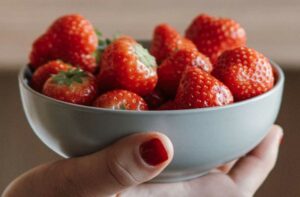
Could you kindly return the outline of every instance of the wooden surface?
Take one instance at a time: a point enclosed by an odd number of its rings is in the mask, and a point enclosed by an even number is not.
[[[204,12],[215,15],[231,17],[239,22],[246,28],[248,35],[249,46],[253,47],[267,55],[271,58],[278,61],[287,63],[283,67],[290,66],[300,68],[300,27],[299,23],[300,15],[300,0],[288,0],[284,1],[280,0],[217,0],[213,1],[209,0],[152,0],[150,1],[140,0],[43,0],[0,0],[0,68],[8,68],[17,67],[26,63],[31,44],[36,37],[45,31],[46,27],[57,17],[63,14],[76,12],[82,14],[91,20],[93,24],[110,37],[115,32],[121,32],[135,37],[141,39],[150,39],[152,32],[154,26],[161,22],[168,22],[174,26],[181,32],[183,32],[192,19],[198,14]]]
[[[0,71],[0,96],[1,100],[0,105],[0,168],[0,194],[6,185],[14,178],[25,171],[39,164],[60,158],[44,145],[43,145],[33,133],[28,124],[25,118],[20,101],[17,83],[17,70]],[[300,97],[299,87],[300,83],[300,71],[292,71],[286,71],[286,82],[283,102],[280,114],[277,122],[283,126],[285,130],[284,142],[281,147],[278,163],[271,175],[255,197],[300,197],[300,192],[299,182],[300,174],[299,143],[300,138],[299,121],[300,107],[299,103]]]

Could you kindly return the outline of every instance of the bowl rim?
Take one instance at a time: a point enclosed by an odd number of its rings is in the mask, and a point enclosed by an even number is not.
[[[246,100],[230,104],[229,105],[212,107],[192,109],[168,110],[149,110],[145,111],[125,110],[116,110],[103,108],[99,108],[91,106],[88,106],[70,103],[52,98],[42,94],[36,91],[30,87],[27,79],[25,73],[30,69],[27,65],[22,67],[19,73],[18,79],[20,84],[28,91],[32,94],[50,102],[79,111],[100,112],[123,114],[127,114],[150,115],[157,115],[159,114],[172,115],[195,113],[222,110],[233,108],[249,104],[263,99],[269,96],[280,89],[283,85],[285,78],[284,73],[280,66],[276,63],[274,61],[270,60],[273,69],[277,75],[277,79],[272,89],[262,94]]]

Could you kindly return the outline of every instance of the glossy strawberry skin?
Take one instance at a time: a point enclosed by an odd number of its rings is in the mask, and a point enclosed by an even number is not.
[[[186,37],[194,42],[200,52],[209,57],[214,65],[217,59],[224,51],[236,48],[236,47],[245,46],[246,44],[246,32],[238,23],[231,19],[225,18],[219,18],[210,16],[205,14],[201,14],[193,20],[193,21],[186,31]]]
[[[181,49],[196,49],[196,47],[191,41],[187,39],[182,37],[174,28],[167,24],[160,24],[155,28],[153,36],[153,39],[151,43],[150,52],[156,59],[158,63],[160,63],[170,55],[174,52]]]
[[[53,60],[41,66],[33,73],[30,84],[32,88],[36,90],[37,91],[41,92],[43,88],[43,86],[47,79],[51,77],[51,75],[53,75],[58,73],[61,71],[67,71],[67,70],[72,68],[72,66],[63,62],[59,60]]]
[[[197,67],[209,73],[211,72],[213,67],[212,66],[209,59],[205,56],[196,50],[190,49],[182,49],[184,50],[179,50],[170,55],[167,59],[166,58],[158,68],[158,86],[162,89],[164,93],[172,98],[176,95],[176,93],[182,74],[184,71],[186,67],[191,66]]]
[[[143,99],[143,98],[136,94],[132,92],[125,90],[112,90],[100,96],[95,100],[94,105],[96,107],[103,108],[127,110],[147,110],[148,108],[147,104]]]
[[[274,76],[271,65],[269,61],[265,56],[258,52],[253,49],[245,47],[241,47],[225,52],[218,58],[213,74],[216,77],[229,87],[234,96],[236,101],[239,101],[251,98],[264,93],[272,88],[274,84]]]
[[[82,16],[77,14],[70,15],[66,15],[59,18],[52,24],[46,32],[42,35],[33,43],[32,50],[30,54],[30,65],[32,69],[35,69],[51,60],[60,59],[65,62],[73,65],[78,66],[84,70],[91,72],[94,72],[97,66],[96,61],[94,54],[97,48],[98,44],[98,39],[93,27],[91,23]]]
[[[201,108],[217,106],[221,106],[233,103],[233,97],[229,89],[221,82],[208,73],[196,67],[187,67],[182,77],[176,96],[175,101],[179,106],[182,109]]]
[[[120,37],[110,44],[103,52],[101,60],[100,71],[97,77],[99,86],[101,92],[110,90],[115,89],[123,89],[134,92],[142,96],[149,94],[153,91],[157,83],[157,66],[154,57],[151,56],[146,49],[145,49],[133,39],[130,37]]]
[[[90,105],[97,95],[97,85],[95,77],[90,73],[86,72],[84,72],[84,74],[81,78],[80,76],[81,82],[79,82],[75,80],[70,79],[69,84],[57,80],[57,76],[63,74],[61,73],[73,72],[70,70],[66,72],[61,72],[57,74],[50,77],[45,83],[42,91],[45,95],[53,98],[59,100],[71,103],[85,105]]]

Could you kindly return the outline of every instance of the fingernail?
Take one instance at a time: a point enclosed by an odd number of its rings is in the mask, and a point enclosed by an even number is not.
[[[154,166],[159,164],[162,163],[168,159],[168,154],[164,146],[161,141],[157,138],[155,138],[141,144],[140,147],[140,154],[143,160],[148,164]]]

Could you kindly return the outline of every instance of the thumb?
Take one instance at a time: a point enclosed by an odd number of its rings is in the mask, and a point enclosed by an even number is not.
[[[107,196],[115,194],[135,185],[148,181],[156,176],[169,164],[173,157],[173,147],[171,142],[167,136],[157,132],[146,132],[148,133],[135,134],[120,140],[111,146],[99,152],[87,156],[70,159],[62,163],[65,180],[78,190],[90,196]]]

